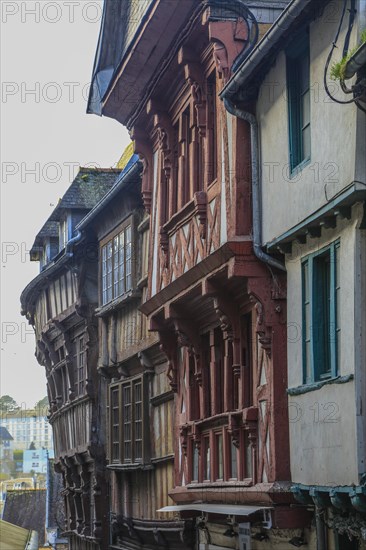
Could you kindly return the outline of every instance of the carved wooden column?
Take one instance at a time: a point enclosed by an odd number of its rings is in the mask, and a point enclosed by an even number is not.
[[[68,526],[68,530],[76,530],[77,526],[76,520],[77,512],[75,507],[74,492],[74,485],[72,477],[72,470],[68,462],[65,459],[65,491],[64,493],[66,497],[67,501]]]
[[[91,491],[90,474],[88,464],[83,464],[81,468],[81,495],[83,511],[83,518],[84,518],[82,534],[86,536],[91,536],[91,528],[90,505],[90,497]]]
[[[147,213],[150,214],[151,210],[153,190],[153,153],[152,146],[147,133],[142,128],[134,127],[131,132],[131,138],[134,142],[134,149],[136,154],[138,154],[143,165],[142,182],[141,190],[142,194],[144,207]]]
[[[108,322],[107,318],[102,318],[101,323],[101,357],[102,367],[108,367],[109,365],[109,358],[108,337]]]
[[[204,190],[204,177],[206,159],[203,153],[207,148],[204,144],[206,133],[207,120],[206,117],[206,85],[203,77],[204,71],[201,65],[197,61],[197,53],[186,47],[182,47],[178,54],[178,63],[184,67],[184,72],[185,78],[191,88],[189,131],[190,138],[189,149],[189,174],[185,175],[189,177],[189,197],[193,197],[196,192]]]
[[[258,369],[263,369],[267,363],[265,386],[259,385],[257,392],[259,400],[265,400],[267,404],[266,419],[259,418],[259,432],[258,437],[262,438],[261,445],[263,449],[265,442],[264,436],[268,431],[270,444],[267,469],[268,481],[290,478],[289,451],[289,436],[287,396],[286,392],[287,384],[287,346],[286,323],[286,307],[285,303],[286,287],[285,279],[282,275],[275,276],[271,279],[257,278],[248,280],[248,291],[255,306],[257,314],[257,320],[255,330],[264,360],[262,365],[258,365]]]

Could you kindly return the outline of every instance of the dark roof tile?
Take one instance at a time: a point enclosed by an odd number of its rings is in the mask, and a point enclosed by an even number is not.
[[[33,530],[38,532],[40,546],[44,545],[45,539],[46,502],[46,490],[41,489],[35,490],[16,490],[7,492],[3,515],[3,520],[18,526],[29,530]]]
[[[49,218],[48,221],[59,221],[63,211],[69,209],[73,209],[90,210],[98,203],[113,185],[121,171],[120,169],[80,168],[79,172],[70,186],[61,199]]]
[[[9,432],[6,427],[0,426],[0,439],[3,440],[13,440],[13,438]]]

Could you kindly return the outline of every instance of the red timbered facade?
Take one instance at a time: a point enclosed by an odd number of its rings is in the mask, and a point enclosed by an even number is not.
[[[230,115],[218,96],[230,75],[233,63],[269,25],[258,25],[240,0],[230,8],[189,1],[177,4],[161,1],[152,3],[128,50],[105,91],[100,107],[101,113],[128,125],[143,166],[142,195],[150,226],[149,270],[147,292],[140,309],[148,318],[151,331],[157,334],[168,361],[167,377],[175,395],[174,454],[174,487],[168,492],[175,504],[161,508],[162,512],[179,512],[182,518],[198,517],[195,548],[235,547],[235,540],[225,536],[228,521],[252,523],[255,532],[263,526],[285,530],[281,538],[304,526],[295,509],[291,509],[287,400],[286,343],[286,282],[283,272],[270,268],[255,256],[252,239],[251,178],[251,136],[249,124]],[[164,24],[167,31],[156,40],[157,26]]]

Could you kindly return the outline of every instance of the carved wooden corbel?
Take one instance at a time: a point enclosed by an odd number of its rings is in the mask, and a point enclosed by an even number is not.
[[[164,264],[163,267],[168,269],[169,265],[169,238],[168,234],[164,228],[165,227],[161,227],[159,235],[160,239],[160,246],[163,253],[164,260]]]
[[[188,426],[184,425],[185,426],[180,426],[179,431],[180,435],[180,439],[181,447],[183,454],[186,458],[187,454],[188,438]]]
[[[227,299],[223,293],[220,292],[214,295],[214,307],[216,312],[220,319],[221,325],[221,329],[223,332],[224,339],[225,339],[232,343],[233,349],[233,369],[236,374],[240,376],[241,368],[241,364],[240,355],[241,351],[240,346],[240,315],[232,301]]]
[[[45,333],[42,333],[40,341],[44,345],[44,349],[47,350],[48,355],[53,365],[56,365],[59,361],[58,357],[51,342],[49,340]]]
[[[144,373],[150,375],[154,375],[154,366],[150,359],[149,358],[146,352],[142,351],[140,351],[139,353],[138,351],[138,356],[140,363],[144,369]]]
[[[200,226],[200,236],[204,239],[206,239],[207,229],[207,193],[202,191],[194,193],[194,201],[197,214]]]
[[[178,375],[177,352],[177,341],[176,336],[174,332],[161,329],[158,329],[159,338],[160,342],[160,349],[166,354],[168,361],[168,366],[167,375],[171,387],[174,392],[177,392],[178,388]]]
[[[222,14],[213,14],[212,7],[204,12],[203,21],[204,25],[208,20],[209,40],[214,44],[213,55],[218,73],[226,84],[231,75],[231,70],[235,59],[243,50],[248,39],[249,33],[248,23],[243,19],[237,16],[233,21],[233,16],[229,17]]]
[[[248,287],[249,299],[254,305],[256,312],[256,325],[255,329],[258,336],[259,342],[270,358],[272,354],[272,328],[274,324],[284,322],[285,309],[281,303],[284,299],[282,291],[277,289],[273,289],[273,285],[267,282],[267,284],[260,280],[248,280]]]
[[[193,441],[198,451],[199,455],[201,455],[201,446],[202,440],[200,427],[193,423],[192,432]]]
[[[238,448],[240,447],[240,425],[238,417],[235,415],[230,414],[229,416],[228,429],[228,433],[230,436],[235,447]]]
[[[147,105],[147,113],[152,116],[153,128],[157,137],[158,147],[162,154],[162,161],[163,169],[167,178],[169,179],[171,175],[172,159],[171,157],[172,153],[172,147],[174,130],[169,116],[156,101],[150,100]]]

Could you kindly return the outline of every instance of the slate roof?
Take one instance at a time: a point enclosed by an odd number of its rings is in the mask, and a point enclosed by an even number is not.
[[[60,200],[58,204],[48,219],[48,221],[59,221],[62,212],[66,209],[81,209],[90,210],[98,203],[113,185],[121,171],[120,169],[85,168],[81,167],[77,175],[68,189]]]
[[[6,427],[2,426],[0,426],[0,440],[13,440],[13,438],[9,432]]]
[[[38,532],[40,546],[44,545],[45,539],[46,502],[46,489],[37,489],[35,490],[20,490],[8,491],[6,497],[3,515],[3,520],[28,530],[33,530]]]
[[[59,227],[58,223],[63,210],[72,209],[91,210],[104,196],[114,184],[121,172],[120,168],[103,169],[99,168],[87,168],[81,167],[77,175],[63,196],[60,200],[48,219],[37,234],[30,251],[31,255],[36,253],[43,247],[43,241],[45,237],[59,237]]]
[[[87,109],[87,113],[102,114],[102,103],[103,97],[108,87],[115,72],[127,51],[134,37],[137,33],[144,21],[149,10],[153,5],[153,0],[129,0],[129,2],[117,2],[113,0],[105,0],[103,7],[103,12],[99,37],[94,63],[92,78]]]
[[[59,228],[58,223],[59,222],[47,220],[46,222],[38,233],[35,239],[32,249],[39,247],[41,247],[43,243],[43,239],[46,237],[58,237],[59,235]]]

